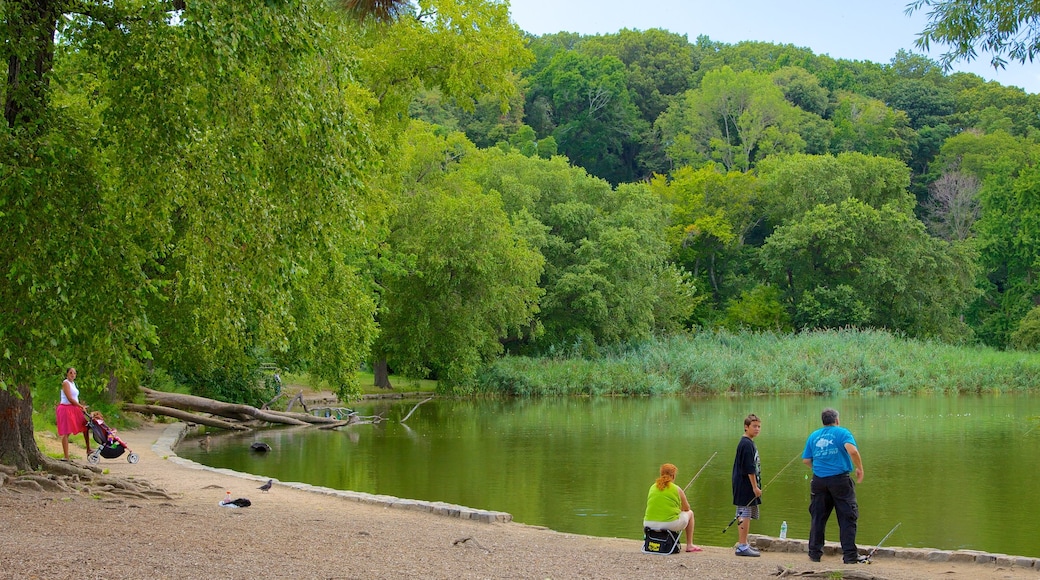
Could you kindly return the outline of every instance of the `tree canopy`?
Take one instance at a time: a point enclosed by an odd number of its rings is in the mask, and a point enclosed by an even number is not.
[[[914,0],[907,5],[907,13],[927,10],[929,22],[915,43],[927,51],[933,43],[946,45],[950,49],[940,56],[940,63],[947,69],[957,60],[974,60],[980,51],[991,54],[990,63],[996,68],[1004,68],[1008,59],[1023,63],[1032,61],[1040,49],[1040,12],[1034,2],[1023,0]]]
[[[947,74],[940,62],[900,50],[888,64],[836,59],[799,47],[760,42],[729,44],[657,30],[526,36],[509,20],[508,4],[494,0],[361,0],[68,2],[11,0],[0,5],[0,50],[9,72],[0,88],[5,122],[0,130],[0,399],[0,460],[26,467],[40,460],[31,432],[33,385],[56,385],[65,366],[77,365],[88,394],[131,397],[136,386],[166,372],[201,394],[248,402],[260,398],[259,363],[310,372],[348,398],[357,394],[353,369],[382,362],[406,376],[439,378],[443,389],[466,390],[486,362],[504,353],[601,355],[602,350],[664,334],[719,326],[778,331],[851,325],[889,328],[908,335],[1034,349],[1036,327],[1040,97],[963,73]],[[1025,4],[918,0],[909,9],[934,9],[922,43],[959,40],[1015,60],[1035,55],[1034,10]]]

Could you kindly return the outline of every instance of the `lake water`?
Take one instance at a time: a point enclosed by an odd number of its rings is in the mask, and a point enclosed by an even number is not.
[[[1040,395],[1018,395],[944,396],[940,395],[826,398],[797,396],[741,398],[598,398],[432,401],[420,406],[404,425],[399,422],[414,406],[415,401],[361,403],[354,408],[363,415],[381,414],[389,421],[328,431],[311,428],[278,428],[244,435],[211,433],[213,443],[205,451],[190,437],[176,450],[181,456],[206,464],[288,481],[508,512],[519,522],[587,535],[639,538],[647,490],[665,461],[679,466],[678,483],[684,487],[714,452],[718,453],[687,492],[696,515],[695,542],[725,547],[736,542],[736,526],[722,533],[734,515],[730,486],[733,455],[748,412],[762,418],[762,433],[755,441],[760,451],[765,489],[761,519],[752,523],[751,533],[778,535],[782,520],[788,522],[790,538],[808,537],[808,470],[799,460],[807,434],[820,426],[820,411],[828,405],[841,411],[841,425],[853,431],[864,459],[866,478],[857,490],[861,511],[858,543],[875,545],[897,524],[902,524],[884,545],[979,550],[1040,558],[1040,542],[1029,532],[1040,519],[1040,505],[1035,496],[1040,459]],[[272,453],[259,454],[248,451],[254,440],[271,444]],[[838,527],[833,516],[827,532],[828,540],[837,541]]]

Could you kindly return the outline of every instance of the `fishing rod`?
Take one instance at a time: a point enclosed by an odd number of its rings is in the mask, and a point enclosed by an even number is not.
[[[684,493],[692,483],[698,478],[701,473],[707,466],[717,454],[716,450],[700,469],[690,481],[683,489]]]
[[[872,557],[881,546],[892,534],[901,524],[901,522],[897,523],[867,555],[865,561],[870,562]]]
[[[761,489],[762,493],[781,474],[797,459],[801,457],[801,453],[790,460],[787,465],[774,475],[772,479]],[[739,516],[735,515],[734,517],[724,529],[721,533],[724,533],[738,520]],[[745,508],[750,507],[750,506],[758,496],[756,496],[749,501]]]

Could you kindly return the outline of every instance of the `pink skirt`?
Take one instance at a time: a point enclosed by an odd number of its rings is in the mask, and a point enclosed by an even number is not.
[[[87,432],[87,427],[86,420],[80,408],[71,404],[59,404],[56,409],[56,419],[58,434],[62,436]]]

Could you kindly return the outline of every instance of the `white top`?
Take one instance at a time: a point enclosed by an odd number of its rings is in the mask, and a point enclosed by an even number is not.
[[[76,385],[73,381],[67,379],[63,381],[63,385],[68,384],[69,386],[69,390],[72,394],[75,400],[78,401],[78,397],[79,393],[78,389]],[[64,388],[62,388],[61,393],[60,404],[72,404],[72,402],[67,398],[66,393]]]

